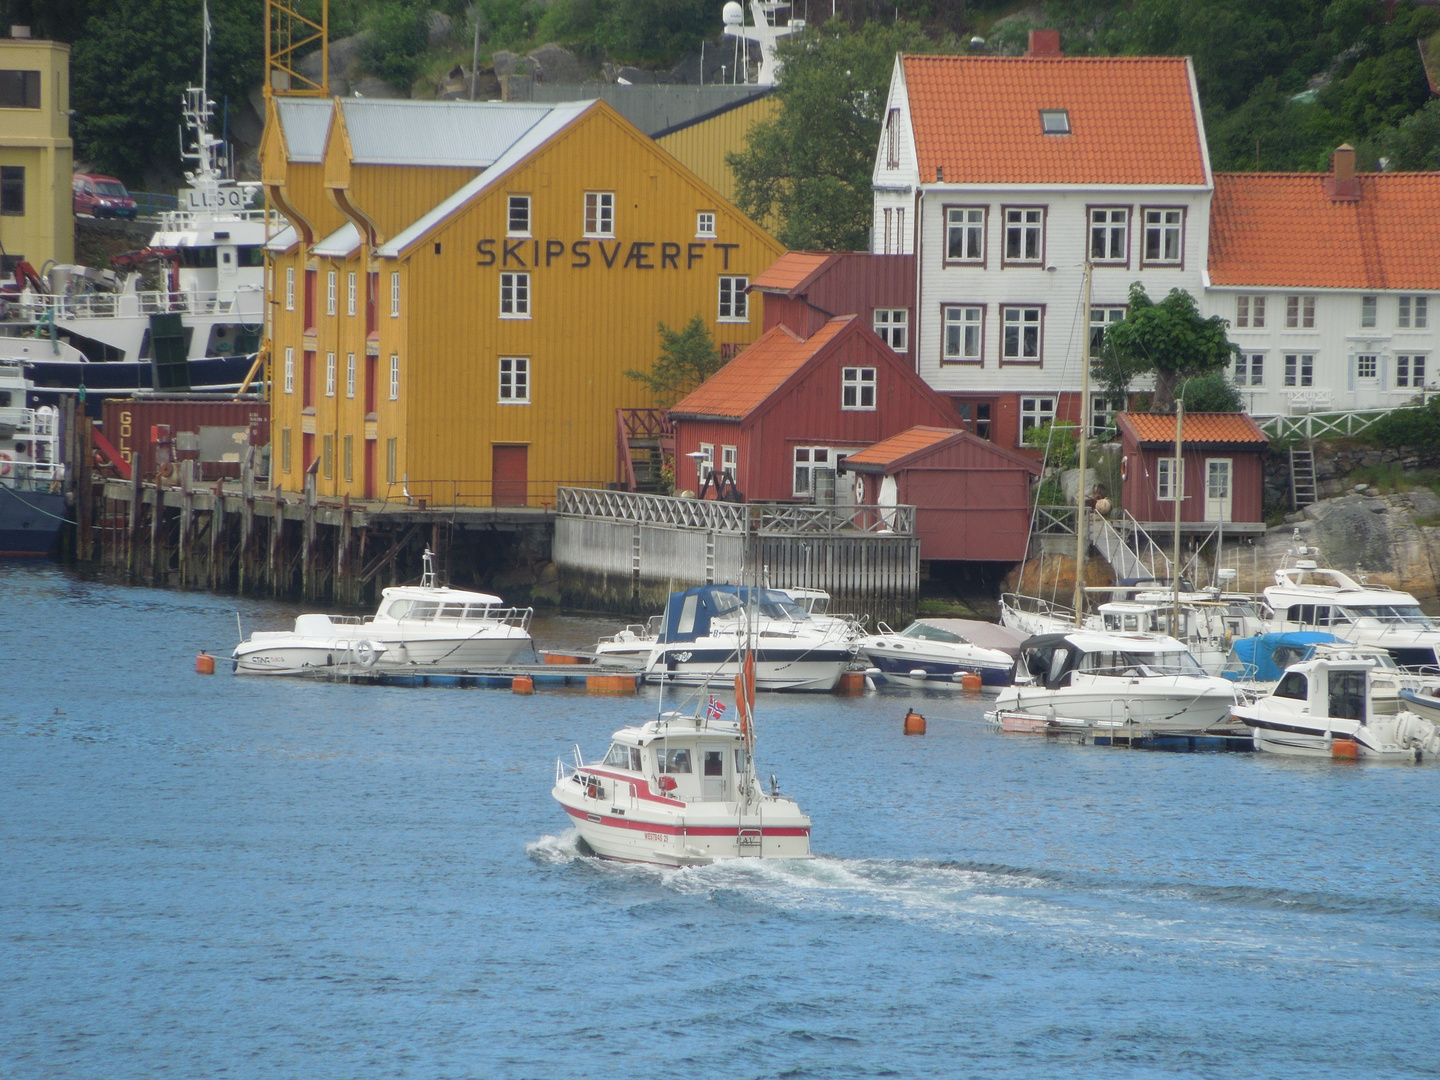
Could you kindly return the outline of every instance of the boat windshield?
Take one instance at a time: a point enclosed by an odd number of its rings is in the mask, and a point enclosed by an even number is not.
[[[606,765],[637,772],[641,772],[641,755],[639,749],[620,743],[614,743],[610,747],[602,763]]]
[[[1180,675],[1205,676],[1205,671],[1191,653],[1185,650],[1156,651],[1152,652],[1125,650],[1097,650],[1084,653],[1078,670],[1100,674]]]
[[[1227,602],[1225,609],[1226,616],[1256,619],[1260,617],[1256,605],[1249,602]]]
[[[968,643],[967,639],[955,633],[930,625],[920,622],[915,622],[899,635],[907,638],[956,644]]]
[[[1421,629],[1431,629],[1433,625],[1432,620],[1418,606],[1404,605],[1373,605],[1375,606],[1347,607],[1341,610],[1353,620],[1372,619],[1386,625],[1405,626]]]

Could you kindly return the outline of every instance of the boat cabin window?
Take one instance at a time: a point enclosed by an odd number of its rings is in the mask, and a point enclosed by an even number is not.
[[[1306,604],[1289,606],[1286,620],[1309,626],[1332,626],[1331,609],[1328,605],[1317,605]],[[1349,621],[1341,617],[1334,619],[1334,624],[1341,624]]]
[[[681,635],[691,634],[694,632],[696,615],[698,610],[699,596],[692,595],[684,598],[676,632]]]
[[[1419,671],[1423,670],[1433,672],[1437,669],[1437,661],[1435,651],[1431,648],[1391,648],[1389,652],[1399,666],[1414,671]]]
[[[686,748],[660,748],[657,752],[658,765],[660,774],[688,774],[692,773],[690,750]]]
[[[442,618],[459,620],[464,618],[466,610],[466,604],[447,603],[440,607],[437,617]]]
[[[916,622],[906,629],[901,636],[914,639],[956,644],[967,643],[967,639],[958,634],[927,624]]]
[[[1258,618],[1258,613],[1255,605],[1244,602],[1232,602],[1225,605],[1225,616],[1250,619]]]
[[[759,600],[759,612],[769,619],[803,622],[809,618],[807,610],[786,594],[773,590],[766,590],[761,592]]]
[[[743,775],[747,767],[747,751],[741,747],[734,750],[736,772]]]
[[[718,777],[723,776],[723,750],[705,750],[704,755],[704,775],[708,777]]]
[[[1398,605],[1378,605],[1376,606],[1354,607],[1345,609],[1347,613],[1355,619],[1370,618],[1386,624],[1395,624],[1427,628],[1431,625],[1431,620],[1418,606]]]
[[[415,602],[407,599],[392,601],[384,611],[386,617],[398,620],[407,616]]]
[[[1357,720],[1364,724],[1366,719],[1365,702],[1366,671],[1340,671],[1330,670],[1329,675],[1329,704],[1328,713],[1329,717]]]
[[[1308,701],[1308,683],[1305,675],[1299,672],[1287,672],[1278,683],[1273,696],[1303,701]]]
[[[737,595],[730,593],[714,593],[711,598],[716,615],[724,615],[737,610],[742,606]]]
[[[829,596],[814,596],[807,598],[807,602],[804,606],[812,614],[822,615],[828,612]]]
[[[1047,679],[1048,683],[1055,684],[1066,670],[1066,662],[1069,657],[1069,650],[1063,647],[1056,648],[1050,659],[1050,664]]]
[[[632,769],[632,757],[635,763],[633,767],[635,771],[639,771],[638,761],[639,755],[638,750],[620,743],[616,743],[611,745],[602,763],[607,765],[625,769]]]
[[[441,605],[435,602],[411,601],[412,606],[405,617],[411,619],[433,619]]]
[[[1081,670],[1112,674],[1139,673],[1203,675],[1204,670],[1189,652],[1181,651],[1146,652],[1102,650],[1084,653],[1079,666]]]

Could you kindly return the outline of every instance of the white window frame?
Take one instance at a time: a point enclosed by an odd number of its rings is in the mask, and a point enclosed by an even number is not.
[[[1090,261],[1096,264],[1123,264],[1128,262],[1129,252],[1128,248],[1130,207],[1096,207],[1089,209],[1089,239]],[[1099,243],[1097,252],[1097,238]]]
[[[391,308],[390,317],[397,319],[400,315],[400,273],[397,271],[391,273]]]
[[[1186,217],[1186,208],[1172,206],[1143,208],[1144,231],[1143,231],[1140,263],[1142,267],[1160,265],[1182,265],[1184,260],[1184,240]],[[1155,255],[1151,255],[1153,239]]]
[[[1355,357],[1355,376],[1357,384],[1372,385],[1378,383],[1380,370],[1380,356],[1376,353],[1357,353]]]
[[[500,357],[498,362],[499,392],[498,400],[500,404],[531,404],[529,357]]]
[[[1114,425],[1114,417],[1117,411],[1107,393],[1091,393],[1090,425],[1090,438],[1098,438],[1112,429]]]
[[[1001,305],[1001,361],[1011,363],[1038,364],[1043,362],[1043,337],[1044,307],[1037,305]],[[1026,353],[1026,340],[1034,330],[1034,348],[1033,355]],[[1013,352],[1010,330],[1013,322],[1015,331],[1014,344],[1015,348]],[[1036,313],[1034,319],[1027,317],[1030,312]]]
[[[699,211],[697,215],[696,238],[713,238],[717,236],[716,229],[717,214],[712,211]]]
[[[908,347],[908,308],[895,309],[877,308],[872,311],[872,329],[894,352],[904,354]]]
[[[749,284],[749,277],[724,275],[719,278],[718,295],[718,312],[717,321],[728,323],[749,323],[747,288]]]
[[[1049,135],[1071,135],[1070,117],[1067,109],[1061,109],[1043,109],[1039,110],[1042,134]]]
[[[1428,354],[1422,353],[1396,354],[1396,388],[1407,388],[1420,389],[1424,387],[1425,383]]]
[[[697,478],[697,485],[704,483],[708,475],[715,468],[715,444],[700,442],[698,446],[698,452],[703,456],[695,461]]]
[[[1125,319],[1128,313],[1128,307],[1113,305],[1092,305],[1090,309],[1089,329],[1090,335],[1090,350],[1092,358],[1099,357],[1102,348],[1104,332],[1110,326]]]
[[[332,269],[327,272],[327,300],[326,315],[331,316],[336,315],[338,298],[338,272]]]
[[[500,319],[531,319],[530,273],[507,272],[500,275]]]
[[[873,367],[841,367],[841,411],[875,411],[877,407],[877,369]]]
[[[1021,396],[1020,407],[1020,440],[1023,445],[1025,436],[1030,429],[1042,426],[1046,423],[1053,423],[1056,415],[1056,398],[1051,395]]]
[[[942,310],[942,362],[971,363],[983,362],[985,306],[957,304],[944,306]]]
[[[1234,362],[1234,370],[1233,381],[1237,387],[1263,387],[1265,352],[1245,352],[1241,351]]]
[[[1397,298],[1397,329],[1424,329],[1428,327],[1428,297],[1423,295],[1402,295]]]
[[[598,191],[586,191],[584,198],[584,236],[592,238],[612,238],[615,234],[614,219],[615,209],[614,192]]]
[[[728,473],[731,482],[738,483],[738,447],[730,445],[721,445],[721,471],[722,477]]]
[[[897,108],[892,108],[888,111],[885,131],[886,139],[886,169],[895,169],[899,167],[900,126],[900,116],[901,110]]]
[[[347,288],[347,315],[353,318],[357,313],[357,301],[358,295],[357,276],[356,272],[352,271],[348,273]]]
[[[325,396],[334,398],[336,391],[337,365],[336,352],[331,351],[327,353],[326,372],[326,387]]]
[[[1360,298],[1361,310],[1359,324],[1361,328],[1373,328],[1377,327],[1378,305],[1378,296],[1372,295],[1367,295]]]
[[[1171,502],[1177,501],[1173,478],[1176,474],[1174,457],[1162,457],[1156,460],[1156,501]],[[1183,502],[1185,498],[1184,490],[1184,472],[1183,467],[1179,473],[1179,499]]]
[[[1045,254],[1045,206],[1009,206],[1002,209],[1004,225],[1002,256],[1002,266],[1043,265]],[[1015,239],[1019,253],[1011,256],[1012,238]]]
[[[1283,387],[1288,388],[1308,388],[1313,386],[1314,353],[1286,353],[1284,359]]]
[[[290,311],[295,311],[295,268],[292,266],[288,266],[285,272],[285,310]]]
[[[1264,294],[1238,294],[1236,298],[1236,313],[1235,326],[1239,329],[1245,329],[1249,328],[1260,329],[1265,328],[1265,320],[1266,298]]]
[[[285,349],[283,379],[283,389],[285,394],[293,394],[294,388],[295,363],[294,358],[294,348],[288,345]]]
[[[948,264],[983,264],[986,259],[986,243],[988,206],[946,206],[946,241],[944,262]],[[953,254],[957,235],[961,251],[959,255]]]
[[[356,382],[356,354],[352,352],[347,354],[346,377],[346,397],[352,400],[355,396]]]
[[[530,237],[532,233],[532,209],[530,195],[524,195],[512,194],[507,196],[507,226],[506,233],[507,237]],[[521,211],[519,217],[523,217],[523,224],[517,228],[517,210]]]
[[[830,458],[831,447],[797,446],[793,450],[792,494],[797,497],[812,496],[814,492],[813,479],[813,470],[818,467],[834,468]],[[802,485],[802,474],[804,481]]]
[[[1288,294],[1286,298],[1286,306],[1285,329],[1311,330],[1315,329],[1315,294]]]
[[[399,397],[400,381],[400,363],[398,354],[392,354],[390,358],[389,400],[397,401]]]

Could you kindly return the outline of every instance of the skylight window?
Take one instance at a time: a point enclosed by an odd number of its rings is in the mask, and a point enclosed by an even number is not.
[[[1056,110],[1041,110],[1040,115],[1042,126],[1042,133],[1047,134],[1070,134],[1071,132],[1068,110],[1058,109]]]

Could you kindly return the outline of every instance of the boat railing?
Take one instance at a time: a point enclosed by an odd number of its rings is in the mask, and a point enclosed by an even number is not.
[[[63,296],[33,298],[30,304],[33,318],[44,312],[60,319],[105,319],[138,318],[170,313],[186,315],[234,315],[253,318],[258,329],[263,313],[263,287],[257,284],[216,291],[180,291],[94,292]]]
[[[472,605],[462,614],[451,615],[444,612],[431,612],[419,615],[404,614],[397,621],[410,623],[441,624],[458,626],[467,623],[499,624],[527,630],[533,614],[533,608],[499,607]]]
[[[1019,614],[1027,614],[1073,622],[1075,615],[1073,608],[1042,598],[1016,593],[1003,593],[1001,599],[1001,605],[1009,608]]]

